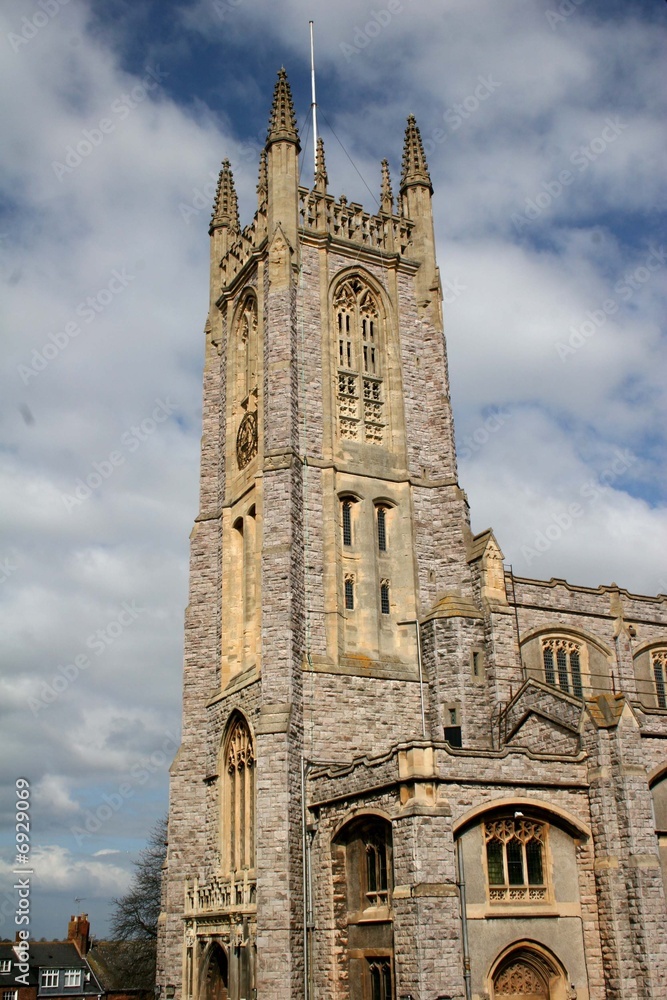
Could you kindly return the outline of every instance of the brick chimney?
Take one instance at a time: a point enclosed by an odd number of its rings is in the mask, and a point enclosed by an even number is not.
[[[89,939],[90,925],[88,919],[87,914],[82,914],[76,917],[73,914],[68,925],[68,936],[67,940],[73,942],[80,956],[85,957],[89,948]]]

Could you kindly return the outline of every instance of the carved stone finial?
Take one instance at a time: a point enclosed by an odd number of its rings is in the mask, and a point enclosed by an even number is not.
[[[267,138],[267,146],[273,142],[282,141],[294,142],[299,147],[299,140],[296,120],[290,87],[284,67],[280,69],[275,87]]]
[[[210,230],[226,227],[235,232],[239,231],[240,225],[237,196],[229,159],[224,159],[218,181],[211,222]]]
[[[416,123],[414,115],[409,115],[406,129],[402,164],[401,191],[411,185],[418,184],[426,186],[432,191],[432,186],[419,129]]]
[[[260,208],[265,207],[268,196],[268,182],[267,159],[266,149],[263,149],[260,154],[259,175],[257,187],[258,203]]]
[[[389,165],[387,159],[382,159],[382,172],[381,195],[380,207],[382,212],[390,215],[393,214],[393,196],[389,169]]]
[[[326,194],[328,182],[328,176],[326,171],[324,151],[324,145],[322,137],[317,138],[316,166],[315,171],[315,182],[314,189],[319,193]]]

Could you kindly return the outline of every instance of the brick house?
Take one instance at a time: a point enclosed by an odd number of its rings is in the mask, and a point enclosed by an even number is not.
[[[45,997],[60,1000],[69,997],[83,998],[87,997],[108,998],[115,1000],[153,1000],[153,989],[137,985],[140,976],[133,969],[132,955],[145,946],[145,942],[93,942],[90,937],[90,924],[85,913],[69,920],[67,941],[29,942],[27,964],[17,945],[10,942],[0,942],[0,1000],[37,1000]]]
[[[458,478],[431,204],[433,190],[416,121],[409,117],[397,200],[383,160],[377,212],[329,194],[323,142],[319,142],[313,187],[299,187],[299,142],[287,77],[280,70],[259,170],[257,213],[242,229],[230,164],[223,162],[211,223],[211,298],[206,330],[200,508],[191,537],[190,595],[186,616],[182,743],[172,767],[169,833],[158,956],[161,996],[181,1000],[493,1000],[662,1000],[667,994],[667,695],[667,598],[631,594],[614,584],[594,588],[513,576],[492,531],[471,534],[467,499]]]

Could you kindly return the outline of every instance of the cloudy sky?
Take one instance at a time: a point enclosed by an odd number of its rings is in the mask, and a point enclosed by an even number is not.
[[[87,910],[98,935],[105,934],[110,898],[125,891],[135,856],[167,803],[167,768],[178,743],[183,610],[186,603],[188,536],[197,508],[202,351],[208,277],[207,222],[220,159],[232,160],[245,225],[254,211],[256,172],[276,71],[286,65],[300,123],[306,122],[310,100],[308,19],[315,19],[320,119],[332,192],[374,207],[385,155],[397,190],[405,117],[418,116],[431,171],[462,484],[469,494],[475,531],[492,526],[514,573],[595,585],[614,581],[638,593],[667,592],[665,478],[665,310],[667,262],[664,228],[665,4],[654,0],[261,0],[5,0],[0,9],[0,75],[4,124],[0,160],[0,275],[2,312],[0,618],[3,654],[0,694],[1,847],[0,936],[14,936],[14,790],[17,777],[29,779],[32,797],[33,933],[61,937],[71,912]],[[301,179],[311,182],[308,148]]]

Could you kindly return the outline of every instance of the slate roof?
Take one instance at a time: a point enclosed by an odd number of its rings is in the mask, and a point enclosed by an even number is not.
[[[100,992],[100,988],[93,975],[89,982],[85,982],[85,973],[89,971],[89,964],[80,956],[73,942],[37,942],[29,941],[29,963],[28,986],[39,986],[39,969],[82,969],[82,985],[75,987],[66,987],[60,982],[58,987],[50,988],[40,991],[40,995],[49,996],[61,996],[70,994],[79,996],[88,994],[97,996]],[[16,976],[20,974],[14,942],[0,942],[0,961],[10,959],[12,963],[12,971],[8,973],[0,973],[0,989],[15,986],[25,986],[25,982],[16,983]]]

